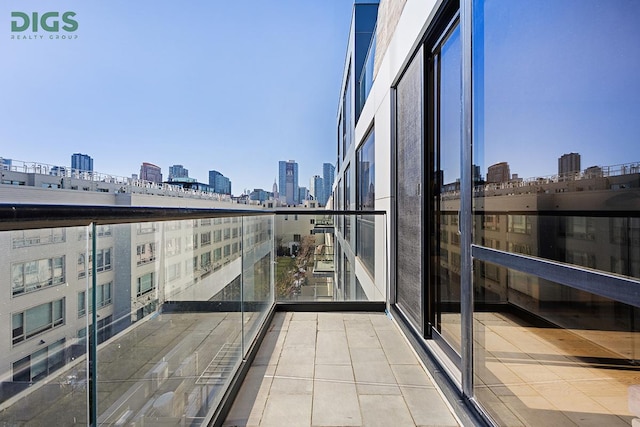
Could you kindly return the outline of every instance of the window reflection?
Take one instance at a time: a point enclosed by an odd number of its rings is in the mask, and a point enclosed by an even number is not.
[[[605,289],[599,273],[611,273],[633,279],[640,278],[640,147],[636,142],[640,131],[640,82],[633,70],[640,68],[640,56],[636,40],[640,40],[640,3],[627,1],[563,0],[516,2],[505,0],[474,0],[473,35],[473,242],[479,246],[552,261],[554,266],[570,267],[588,273],[596,292],[585,292],[586,283],[558,283],[543,279],[544,273],[525,274],[514,265],[474,261],[476,398],[499,424],[508,424],[514,415],[525,424],[539,424],[543,415],[547,424],[590,423],[609,425],[626,419],[627,386],[637,383],[637,308],[597,294]],[[540,401],[534,413],[526,409],[530,402],[520,386],[532,387]],[[547,388],[537,384],[533,372],[553,374]],[[450,200],[457,200],[455,189],[446,187]],[[535,260],[517,257],[520,263],[531,265]],[[570,371],[572,384],[563,382]],[[605,389],[608,400],[599,399]],[[517,374],[506,379],[504,372]]]

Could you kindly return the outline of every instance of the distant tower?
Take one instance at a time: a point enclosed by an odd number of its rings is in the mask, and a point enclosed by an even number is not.
[[[162,183],[162,175],[160,167],[150,163],[145,162],[141,164],[140,175],[140,179],[143,180],[156,183]]]
[[[298,199],[299,203],[303,203],[305,200],[309,200],[309,196],[310,196],[309,190],[305,187],[298,187]]]
[[[330,163],[323,163],[323,184],[324,188],[323,195],[323,199],[318,201],[320,205],[325,206],[331,194],[334,178],[335,180],[335,166]]]
[[[276,178],[274,178],[274,183],[272,188],[273,198],[274,200],[278,200],[279,199],[278,186],[276,180]]]
[[[231,181],[221,173],[215,170],[211,170],[209,173],[209,185],[215,193],[222,194],[226,194],[231,195]]]
[[[171,181],[176,178],[188,178],[189,174],[189,171],[182,166],[184,165],[174,165],[169,167],[169,175],[168,180]]]
[[[286,197],[286,204],[291,205],[298,205],[300,201],[298,187],[298,165],[293,159],[288,161],[279,161],[279,181],[278,186],[280,193],[280,195]]]
[[[502,162],[489,166],[487,174],[487,183],[493,183],[508,182],[511,178],[509,166],[507,162]]]
[[[570,153],[564,154],[558,159],[558,175],[565,176],[570,174],[577,173],[581,171],[581,158],[579,153]]]
[[[318,175],[314,175],[310,180],[310,184],[309,191],[310,195],[321,205],[324,205],[323,200],[325,199],[324,194],[324,185],[323,178]]]
[[[83,172],[93,172],[93,159],[89,155],[78,153],[74,153],[71,157],[71,165],[72,171]]]

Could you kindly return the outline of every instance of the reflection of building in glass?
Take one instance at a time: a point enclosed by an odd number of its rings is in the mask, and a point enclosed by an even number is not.
[[[567,154],[563,154],[558,160],[558,175],[565,176],[570,174],[577,173],[581,171],[581,158],[579,153],[571,153]]]
[[[583,4],[577,20],[562,20],[572,8],[568,1],[516,2],[500,0],[463,2],[442,2],[431,9],[418,0],[380,1],[377,17],[373,93],[353,115],[348,101],[362,76],[353,72],[350,38],[338,107],[337,166],[333,197],[336,209],[347,208],[349,167],[354,165],[371,129],[376,128],[376,177],[385,177],[376,186],[375,209],[385,209],[390,215],[390,310],[417,337],[424,337],[424,348],[438,348],[431,355],[453,370],[448,375],[460,393],[478,404],[487,418],[499,425],[629,424],[628,387],[638,383],[640,258],[640,164],[582,167],[581,157],[592,164],[611,164],[638,160],[638,122],[627,118],[638,112],[638,83],[629,72],[639,60],[631,39],[638,36],[639,8],[622,1],[605,4]],[[365,232],[358,230],[349,237],[349,218],[337,218],[335,247],[338,289],[347,289],[354,280],[346,271],[355,271],[355,282],[366,284],[370,273],[362,259],[352,253]],[[607,59],[594,61],[586,39],[607,46]],[[540,176],[549,166],[561,155],[557,175]],[[547,46],[561,34],[565,42],[549,56]],[[617,23],[594,29],[604,15],[614,17]],[[515,167],[536,178],[521,179],[509,169]],[[607,82],[595,90],[590,83],[604,75]],[[477,165],[490,165],[484,180]],[[585,98],[593,108],[575,108]],[[517,53],[527,46],[527,60]],[[358,1],[352,14],[358,19]],[[378,243],[374,260],[379,263]]]
[[[74,227],[0,232],[0,244],[4,254],[0,264],[0,274],[10,285],[10,308],[1,317],[5,326],[0,334],[0,373],[0,403],[22,392],[29,392],[31,386],[69,366],[69,376],[84,376],[83,366],[73,362],[84,356],[87,336],[87,326],[92,319],[93,267],[96,271],[97,344],[102,344],[123,330],[134,327],[138,322],[153,313],[166,301],[218,300],[233,297],[225,287],[237,280],[242,271],[241,255],[243,247],[254,248],[252,254],[262,258],[271,252],[269,219],[245,219],[225,217],[208,219],[96,226],[97,247],[95,255],[87,241],[93,237],[89,227]],[[76,194],[83,194],[82,202],[117,206],[179,206],[185,200],[144,194],[64,191],[9,185],[2,194],[12,200],[36,200],[40,203],[73,204],[77,202]],[[238,205],[194,198],[189,201],[190,206],[232,208]],[[270,292],[261,284],[245,281],[243,293],[249,295]]]
[[[510,170],[509,166],[507,162],[502,162],[489,166],[487,174],[487,183],[495,183],[508,182],[511,178]]]
[[[566,181],[560,177],[532,179],[499,186],[489,183],[475,187],[475,234],[482,245],[489,248],[562,262],[630,277],[640,277],[640,219],[628,216],[628,212],[638,211],[640,196],[640,163],[610,167],[592,167],[578,174],[576,180]],[[576,303],[590,305],[593,315],[609,328],[633,327],[615,315],[615,310],[621,310],[619,305],[598,295],[560,286],[538,278],[527,278],[512,271],[487,263],[481,263],[474,273],[476,282],[483,285],[475,290],[482,294],[481,300],[487,303],[496,302],[513,304],[564,327],[589,327],[591,320],[567,317],[564,310],[554,311],[554,305]],[[441,258],[441,266],[452,274],[459,270],[460,245],[457,215],[444,215],[441,242],[442,252],[448,255]],[[441,196],[447,212],[456,213],[459,208],[459,193],[454,191]]]

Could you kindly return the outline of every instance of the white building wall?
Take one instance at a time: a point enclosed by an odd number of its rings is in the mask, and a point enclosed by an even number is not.
[[[393,28],[393,35],[386,33],[382,35],[384,42],[382,47],[385,51],[380,59],[376,53],[376,76],[370,93],[355,127],[354,142],[347,151],[345,159],[340,165],[340,169],[336,171],[336,181],[344,175],[346,165],[352,165],[352,192],[357,183],[355,170],[357,149],[364,142],[369,130],[374,126],[375,132],[375,209],[387,212],[386,221],[381,217],[376,218],[375,282],[361,265],[356,261],[355,273],[369,299],[387,297],[387,286],[390,282],[388,262],[392,259],[391,234],[391,212],[393,207],[394,177],[392,165],[393,118],[392,113],[394,111],[392,89],[410,59],[410,55],[415,49],[433,19],[436,11],[442,2],[438,0],[406,0],[404,7],[392,8],[394,13],[386,14],[389,20],[397,21],[397,25],[385,25],[378,22],[378,32]],[[390,0],[381,0],[380,11],[389,9]],[[384,12],[378,19],[385,19]]]

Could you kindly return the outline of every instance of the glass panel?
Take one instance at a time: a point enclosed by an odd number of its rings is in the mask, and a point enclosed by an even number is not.
[[[640,131],[640,83],[635,72],[640,66],[640,55],[635,40],[640,39],[640,3],[620,0],[598,1],[541,0],[534,3],[503,0],[474,0],[473,34],[474,164],[474,244],[571,265],[589,272],[595,270],[634,279],[640,278],[640,221],[637,210],[640,197],[640,148],[636,139]],[[556,425],[570,424],[629,425],[637,398],[633,397],[638,375],[639,345],[636,317],[639,308],[513,270],[506,266],[476,262],[474,274],[475,302],[476,395],[480,404],[501,424],[514,423]]]
[[[461,80],[461,44],[459,27],[457,22],[434,51],[431,68],[436,102],[434,122],[434,167],[433,174],[436,183],[432,200],[432,234],[434,238],[431,242],[433,248],[431,282],[435,292],[436,313],[435,326],[448,343],[460,354],[461,349],[460,336],[460,246],[458,216],[459,212],[459,199],[450,198],[451,193],[460,192],[461,123],[462,101]]]
[[[424,297],[422,289],[423,281],[422,270],[423,240],[422,229],[423,206],[422,189],[423,143],[422,132],[424,119],[423,114],[423,55],[421,49],[412,61],[397,87],[396,148],[397,165],[396,174],[397,219],[396,282],[396,297],[398,305],[405,313],[419,330],[423,332],[423,301]]]
[[[78,329],[82,329],[86,317],[78,320],[76,303],[79,294],[86,289],[86,278],[78,279],[74,273],[64,286],[54,286],[65,281],[64,272],[70,266],[75,269],[78,254],[87,250],[87,227],[72,227],[55,229],[30,230],[23,232],[0,232],[0,247],[7,248],[0,260],[0,270],[12,275],[13,292],[7,296],[6,310],[0,310],[0,323],[12,331],[12,339],[3,340],[0,344],[0,404],[2,408],[1,420],[8,425],[68,425],[81,424],[88,425],[86,409],[87,396],[86,349],[82,341],[76,338]],[[17,282],[22,283],[24,292],[15,293]],[[24,281],[22,272],[28,273],[29,281]],[[70,311],[65,310],[66,302],[70,302]]]
[[[274,300],[272,283],[273,267],[275,260],[273,250],[274,244],[273,217],[243,217],[243,262],[242,287],[244,332],[243,341],[245,355],[249,345],[255,338],[259,328]]]
[[[88,424],[86,408],[88,385],[96,385],[98,400],[94,402],[99,425],[149,423],[156,425],[206,425],[242,359],[242,343],[247,349],[273,302],[273,219],[269,216],[250,218],[242,231],[231,232],[239,223],[228,218],[204,221],[196,229],[192,220],[141,224],[124,224],[100,228],[96,236],[96,276],[72,274],[71,280],[55,292],[40,292],[40,288],[12,295],[10,312],[0,312],[0,322],[12,329],[12,340],[5,343],[0,352],[1,371],[0,404],[15,398],[17,403],[3,405],[2,420],[12,425],[53,423],[57,425]],[[89,252],[91,234],[85,227],[66,229],[62,241],[12,248],[15,232],[0,232],[0,246],[11,248],[0,261],[0,269],[10,275],[13,289],[25,283],[25,272],[34,277],[33,284],[63,273],[68,261],[76,271],[85,271],[85,254]],[[195,240],[202,234],[225,236],[225,240],[200,247],[178,243]],[[97,364],[87,363],[87,348],[97,347]],[[96,367],[97,379],[87,384],[87,368]],[[95,285],[95,305],[92,296]],[[242,307],[246,315],[243,324]]]
[[[275,225],[276,267],[275,273],[276,299],[283,301],[293,300],[308,301],[331,301],[356,300],[384,301],[386,297],[386,282],[382,280],[374,280],[373,274],[361,278],[361,292],[357,294],[354,279],[355,265],[364,266],[351,250],[335,251],[342,239],[335,231],[334,223],[341,220],[342,215],[325,215],[313,213],[305,215],[297,215],[297,219],[292,215],[279,214],[275,216]],[[366,215],[366,221],[374,222],[376,215]],[[372,243],[375,236],[376,229],[372,229],[370,233]],[[380,215],[379,221],[384,224],[384,216]],[[374,271],[376,265],[372,265],[370,270]]]
[[[477,295],[491,295],[493,304],[474,314],[474,345],[475,395],[499,425],[586,425],[629,425],[633,417],[628,408],[629,399],[640,372],[640,333],[635,320],[640,313],[638,308],[492,264],[477,262],[475,270],[475,291]]]
[[[640,218],[626,217],[614,212],[608,217],[561,215],[553,215],[550,211],[539,214],[506,214],[494,213],[488,214],[477,211],[474,219],[476,233],[482,236],[480,242],[484,246],[509,252],[539,257],[632,277],[640,277]],[[585,210],[584,215],[594,214]]]
[[[177,425],[185,422],[191,425],[203,425],[219,402],[242,358],[243,329],[242,306],[249,314],[244,324],[245,344],[251,341],[270,304],[271,276],[261,269],[270,269],[273,254],[269,228],[262,223],[269,222],[271,217],[249,218],[252,226],[232,237],[231,226],[238,227],[228,218],[201,219],[195,228],[193,220],[161,222],[152,227],[144,225],[115,225],[111,236],[101,237],[98,242],[99,247],[115,246],[120,249],[110,254],[112,269],[99,274],[97,333],[98,355],[98,423],[109,424],[124,421],[145,420],[154,424]],[[251,286],[246,285],[247,302],[241,302],[243,275]],[[242,259],[243,251],[222,251],[227,244],[243,249],[248,244]],[[202,242],[191,246],[181,242]],[[163,253],[155,254],[156,247]],[[249,299],[249,288],[254,292]],[[128,404],[121,405],[125,397]],[[140,228],[147,232],[139,234]]]

